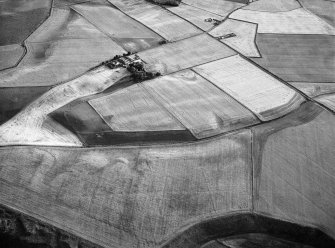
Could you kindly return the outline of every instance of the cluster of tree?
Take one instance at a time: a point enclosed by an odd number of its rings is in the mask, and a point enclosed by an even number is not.
[[[179,6],[179,5],[181,2],[181,0],[148,0],[157,4],[168,5],[175,6]]]

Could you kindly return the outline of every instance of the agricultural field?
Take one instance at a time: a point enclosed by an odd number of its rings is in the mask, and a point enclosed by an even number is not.
[[[143,24],[155,32],[168,41],[175,41],[194,36],[203,32],[195,26],[186,21],[178,16],[165,9],[153,4],[149,3],[144,0],[136,0],[128,1],[126,6],[121,2],[113,0],[108,0],[122,11],[139,22]]]
[[[203,20],[210,18],[215,19],[219,21],[223,21],[224,17],[207,11],[193,6],[182,3],[181,3],[178,8],[172,7],[167,7],[168,10],[184,19],[185,19],[204,31],[208,31],[214,27],[214,23],[212,22],[206,22]]]
[[[199,139],[238,129],[258,122],[251,112],[246,109],[230,96],[226,94],[196,73],[190,70],[187,70],[166,76],[161,79],[157,80],[148,81],[144,83],[144,87],[149,90],[154,97],[177,119]]]
[[[113,94],[99,98],[94,99],[88,102],[99,114],[110,127],[112,130],[128,132],[143,131],[156,131],[181,130],[186,129],[176,120],[163,108],[162,108],[144,88],[138,85],[134,85],[124,90],[121,90]],[[121,101],[122,105],[119,104]]]
[[[334,18],[335,0],[103,0],[1,0],[0,5],[0,247],[17,248],[29,247],[166,248],[285,248],[335,248],[335,32]]]
[[[221,39],[221,41],[245,56],[250,57],[261,57],[259,52],[255,41],[256,39],[257,28],[257,24],[231,19],[227,19],[225,22],[211,30],[210,30],[209,34],[214,37],[224,37],[230,34],[234,34],[235,36],[227,38]]]
[[[4,0],[0,2],[0,46],[15,44],[19,44],[23,42],[36,28],[48,18],[49,13],[51,9],[52,0],[34,0],[30,1],[22,0]]]
[[[197,66],[194,70],[217,86],[218,87],[229,94],[257,115],[261,120],[266,121],[280,117],[290,112],[298,107],[305,99],[298,93],[275,78],[265,73],[256,66],[241,57],[237,55],[203,65]],[[225,70],[221,70],[218,68],[225,68]],[[249,91],[251,87],[252,92]]]
[[[13,67],[17,64],[18,64],[20,60],[23,56],[25,52],[24,48],[20,45],[16,44],[14,44],[10,45],[0,46],[0,71],[8,68]]]
[[[243,7],[247,1],[248,0],[226,1],[206,0],[183,0],[182,2],[188,5],[210,12],[221,16],[224,18],[237,9]]]
[[[257,34],[256,42],[262,58],[253,58],[253,61],[277,76],[289,82],[308,82],[312,83],[317,82],[321,83],[326,82],[330,83],[335,82],[335,74],[333,73],[335,69],[334,57],[334,53],[332,50],[335,44],[335,36],[325,35],[302,35],[266,34]]]
[[[91,24],[73,11],[55,8],[52,11],[50,18],[39,27],[25,42],[27,53],[23,58],[17,67],[0,72],[0,87],[5,87],[50,86],[73,78],[82,74],[92,67],[109,58],[126,51],[112,40],[98,30]]]
[[[233,50],[205,33],[197,36],[187,39],[155,48],[156,49],[150,49],[137,54],[146,62],[145,66],[149,69],[158,71],[164,75],[175,72],[202,64],[219,59],[231,56],[236,54]],[[194,51],[193,47],[199,48]]]
[[[335,5],[334,1],[330,0],[330,1],[307,0],[299,0],[299,1],[304,8],[316,15],[327,22],[332,25],[335,25],[335,17],[334,13],[335,9]]]
[[[111,38],[115,41],[119,43],[125,50],[133,52],[137,52],[141,50],[147,49],[153,46],[157,46],[160,41],[163,40],[160,36],[151,30],[147,27],[139,23],[123,13],[110,6],[95,6],[83,4],[71,6],[73,7],[70,7],[81,15],[98,29]]]

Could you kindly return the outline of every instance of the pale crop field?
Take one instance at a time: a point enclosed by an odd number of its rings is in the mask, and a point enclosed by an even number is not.
[[[153,99],[153,97],[142,87],[137,84],[116,92],[109,95],[94,99],[89,101],[89,103],[99,114],[111,128],[112,130],[117,131],[125,132],[154,131],[183,130],[185,129],[178,121]]]
[[[145,82],[144,85],[163,105],[167,110],[171,113],[188,129],[199,139],[230,131],[254,124],[258,122],[251,112],[246,109],[228,95],[197,74],[190,70],[186,70],[154,80]]]
[[[260,119],[265,121],[277,118],[290,112],[299,106],[305,99],[292,89],[241,57],[237,55],[193,68],[194,70],[216,85],[221,89],[226,92],[255,113]]]

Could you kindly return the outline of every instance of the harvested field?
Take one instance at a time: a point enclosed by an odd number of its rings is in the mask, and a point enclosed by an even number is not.
[[[253,61],[257,63],[274,74],[286,81],[293,82],[335,82],[335,64],[334,59],[335,53],[333,48],[335,47],[335,36],[319,35],[291,35],[269,34],[258,34],[256,41],[259,50],[263,58],[254,58]]]
[[[335,156],[335,128],[334,124],[335,115],[312,103],[306,103],[297,111],[277,121],[254,128],[254,157],[255,165],[254,173],[255,179],[254,183],[255,193],[255,212],[294,222],[302,223],[309,225],[322,226],[322,230],[327,234],[333,237],[335,236],[335,190],[335,170],[334,166]]]
[[[196,35],[202,33],[202,31],[193,25],[163,8],[158,5],[152,4],[145,0],[135,0],[127,1],[125,4],[119,1],[109,0],[112,4],[133,18],[146,26],[157,33],[164,38],[169,41],[175,41]]]
[[[49,16],[49,12],[51,7],[51,0],[32,0],[28,1],[24,0],[2,0],[0,3],[0,46],[12,44],[17,44],[22,42]]]
[[[50,18],[30,37],[26,43],[27,49],[27,54],[20,63],[18,67],[0,73],[0,87],[35,86],[45,86],[63,82],[71,79],[85,72],[92,67],[118,54],[123,54],[125,51],[113,41],[98,30],[92,25],[75,13],[68,10],[54,9]]]
[[[0,70],[3,70],[16,65],[20,60],[24,54],[24,49],[21,45],[17,44],[13,44],[13,45],[0,46]]]
[[[112,129],[114,131],[123,132],[150,131],[179,130],[184,130],[185,128],[170,114],[161,106],[157,104],[150,94],[142,87],[136,84],[123,90],[121,90],[103,97],[97,98],[89,101],[89,103]]]
[[[326,94],[335,93],[335,83],[315,83],[297,82],[290,82],[291,85],[296,88],[300,90],[306,94],[307,95],[314,98],[315,97]]]
[[[193,24],[194,25],[205,31],[207,31],[215,26],[210,22],[206,22],[205,19],[210,18],[215,19],[221,21],[224,19],[222,16],[218,15],[212,13],[195,7],[190,5],[187,5],[182,3],[177,7],[170,7],[166,6],[167,9],[177,15],[187,20]]]
[[[196,220],[219,216],[229,213],[244,212],[251,209],[251,134],[248,130],[208,141],[185,145],[168,145],[152,147],[135,147],[87,149],[19,147],[0,148],[0,202],[47,223],[89,240],[95,244],[105,247],[124,247],[153,248],[160,247],[162,242]]]
[[[188,129],[199,139],[208,137],[241,128],[258,122],[251,112],[246,109],[233,99],[206,80],[190,70],[180,72],[162,77],[154,80],[148,81],[143,84],[158,101],[171,113]]]
[[[330,1],[324,0],[323,1],[317,0],[299,0],[299,1],[305,9],[306,9],[334,26],[335,24],[335,3],[334,1]]]
[[[150,48],[150,47],[159,45],[159,42],[163,40],[161,37],[143,25],[134,20],[116,9],[112,7],[104,6],[93,6],[84,4],[70,6],[71,8],[80,14],[86,19],[90,22],[96,27],[114,40],[118,42],[122,47],[128,51],[136,52]],[[127,38],[126,42],[123,41]]]
[[[183,0],[183,3],[202,9],[212,13],[220,15],[224,17],[228,16],[230,13],[239,8],[244,6],[246,5],[238,2],[237,2],[221,0]]]
[[[0,88],[0,125],[6,121],[7,121],[20,111],[26,106],[50,89],[50,87],[15,87],[11,88],[9,87],[7,88]]]
[[[259,1],[255,1],[244,7],[243,8],[243,9],[248,10],[270,12],[283,12],[301,8],[300,3],[296,0],[257,0]]]
[[[222,42],[233,48],[240,53],[246,56],[251,57],[260,57],[257,47],[255,43],[256,36],[257,30],[257,25],[252,23],[230,19],[226,19],[222,24],[210,31],[209,34],[215,37],[219,37],[233,33],[237,36],[221,39],[221,43]]]
[[[256,114],[261,120],[266,121],[280,117],[290,112],[299,106],[304,100],[304,98],[296,92],[281,82],[249,62],[239,56],[233,56],[231,57],[209,63],[194,68],[194,70],[233,97]]]
[[[163,74],[171,73],[215,60],[231,56],[237,54],[232,49],[206,34],[201,35],[166,45],[138,53],[138,54],[147,64],[147,69],[150,70],[159,71]]]
[[[62,128],[61,132],[57,133],[53,129],[45,128],[43,127],[50,127],[50,124],[46,126],[44,124],[48,114],[74,100],[83,97],[101,92],[115,83],[119,80],[129,75],[125,68],[111,70],[103,67],[99,67],[78,78],[53,88],[44,94],[7,122],[0,127],[0,146],[13,145],[46,145],[53,146],[57,145],[62,146],[81,146],[82,144],[80,140],[73,134],[64,128],[59,126],[57,127]]]
[[[318,34],[335,35],[335,28],[326,22],[322,20],[316,16],[306,11],[302,8],[291,10],[292,11],[274,13],[248,10],[240,9],[231,14],[230,18],[256,23],[258,24],[258,33],[289,34]]]
[[[315,99],[322,104],[335,112],[335,94],[326,94],[321,96],[320,96],[316,98]]]

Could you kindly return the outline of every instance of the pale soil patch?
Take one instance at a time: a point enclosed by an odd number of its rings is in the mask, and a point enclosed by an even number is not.
[[[296,92],[281,82],[239,56],[233,56],[228,58],[227,58],[203,65],[194,68],[194,70],[203,76],[253,111],[260,119],[265,121],[280,117],[290,112],[299,106],[304,100],[304,98]]]

